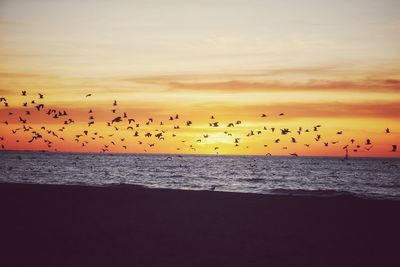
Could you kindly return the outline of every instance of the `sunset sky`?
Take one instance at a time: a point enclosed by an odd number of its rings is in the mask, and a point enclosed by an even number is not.
[[[144,153],[253,154],[287,155],[292,152],[301,155],[344,155],[343,147],[355,139],[349,153],[353,156],[383,156],[400,157],[399,153],[390,152],[393,144],[400,144],[400,1],[345,0],[255,1],[250,0],[212,1],[60,1],[0,0],[0,97],[6,98],[9,107],[0,102],[0,136],[5,149],[45,149],[63,151],[98,152],[107,144],[110,152]],[[53,141],[51,147],[40,139],[28,144],[33,131],[15,130],[23,126],[20,116],[46,139]],[[125,117],[122,123],[106,124],[124,112],[141,126],[129,125]],[[69,115],[56,120],[46,114],[48,109],[66,110]],[[38,112],[31,100],[45,105],[44,110]],[[88,128],[89,115],[95,116],[95,124]],[[55,132],[63,141],[47,133],[42,127]],[[68,118],[74,119],[75,124],[63,125],[63,121]],[[284,136],[279,132],[285,127],[292,132]],[[160,140],[153,136],[162,131],[165,140]],[[78,143],[74,139],[88,129],[88,134],[78,138]],[[243,122],[233,127],[226,126],[239,120]],[[219,127],[210,127],[209,122],[219,122]],[[171,121],[168,117],[177,115],[180,119]],[[315,125],[321,125],[316,133],[312,130]],[[22,90],[27,90],[27,96],[20,95]],[[139,137],[132,137],[135,131],[139,131]],[[234,144],[235,138],[240,138],[238,146]],[[370,139],[373,145],[366,145],[366,139]],[[185,126],[188,120],[192,121],[192,126]],[[143,136],[147,132],[153,135],[149,138]],[[44,94],[44,99],[39,99],[38,93]],[[315,141],[317,134],[321,135],[320,141]],[[291,143],[291,137],[296,137],[296,143]],[[252,129],[255,135],[246,136]],[[300,126],[302,130],[300,135],[296,132]],[[119,106],[112,106],[115,99]],[[153,122],[146,125],[150,117]]]

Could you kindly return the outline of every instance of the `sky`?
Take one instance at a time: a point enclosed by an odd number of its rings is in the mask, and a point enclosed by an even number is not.
[[[0,104],[0,143],[6,149],[26,150],[33,149],[92,152],[106,150],[112,152],[141,153],[169,153],[286,155],[290,154],[342,156],[344,146],[349,145],[350,155],[399,157],[399,153],[391,153],[392,145],[400,143],[400,2],[387,0],[321,1],[253,1],[249,0],[215,1],[56,1],[0,0],[0,97],[5,97],[8,105]],[[67,111],[68,116],[57,119],[45,114],[48,109]],[[124,116],[135,119],[135,125],[129,125],[125,117],[122,122],[106,126],[116,116]],[[32,131],[38,132],[44,137],[29,143]],[[34,106],[42,102],[46,107],[38,112]],[[75,122],[64,126],[66,118],[72,118]],[[89,116],[93,116],[95,123],[89,127]],[[290,133],[282,136],[281,129],[289,129]],[[219,122],[218,127],[210,127],[209,122]],[[24,126],[34,128],[26,131],[20,128]],[[144,137],[144,133],[152,133],[151,138]],[[27,90],[27,96],[20,95],[22,90]],[[179,119],[169,120],[170,115],[175,118],[178,113]],[[164,139],[154,137],[161,132]],[[44,99],[39,99],[38,93],[44,94]],[[226,127],[231,121],[235,127]],[[25,124],[18,117],[28,120]],[[133,138],[135,130],[140,134]],[[367,146],[367,138],[373,142]],[[113,107],[114,99],[119,103]],[[318,133],[322,137],[316,142]]]

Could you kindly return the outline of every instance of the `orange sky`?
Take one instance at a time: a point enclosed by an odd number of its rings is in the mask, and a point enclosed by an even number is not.
[[[5,97],[9,106],[5,107],[4,100],[0,105],[0,143],[6,149],[37,149],[65,151],[97,152],[108,146],[109,152],[146,153],[170,153],[287,155],[292,152],[301,155],[344,155],[343,147],[355,139],[349,153],[353,156],[376,156],[399,157],[399,153],[389,152],[394,144],[400,145],[400,18],[397,11],[400,7],[398,1],[338,1],[303,1],[275,3],[264,1],[203,2],[189,1],[172,1],[167,5],[162,1],[137,2],[133,1],[76,3],[65,1],[40,1],[34,4],[30,1],[19,0],[0,2],[0,97]],[[137,122],[129,126],[126,118],[110,127],[106,123],[125,112]],[[67,110],[68,116],[54,119],[45,114],[48,109]],[[32,130],[40,133],[43,138],[27,143],[33,136]],[[24,133],[19,117],[27,120],[26,126],[33,127]],[[96,123],[88,128],[90,108]],[[40,113],[33,107],[40,102],[46,107]],[[64,119],[74,119],[74,124],[63,125]],[[287,128],[292,132],[285,135],[280,134],[282,128]],[[114,99],[118,102],[116,113],[112,113]],[[169,117],[179,113],[179,119],[170,121]],[[226,126],[239,120],[243,123],[232,127]],[[209,122],[219,122],[219,127],[210,127]],[[317,133],[313,130],[314,125],[321,125]],[[162,133],[163,139],[155,138],[156,133]],[[21,90],[27,90],[27,96],[21,96]],[[51,140],[51,148],[42,139]],[[373,145],[365,145],[367,139],[371,139]],[[44,99],[39,99],[38,93],[45,94]],[[185,126],[188,120],[192,121],[192,126]],[[155,121],[146,125],[150,117]],[[322,139],[314,141],[318,133]],[[302,130],[300,135],[296,132],[300,126]],[[236,147],[234,138],[240,138]],[[132,136],[137,130],[139,137]],[[27,108],[21,105],[28,101]],[[252,130],[255,135],[247,136]]]

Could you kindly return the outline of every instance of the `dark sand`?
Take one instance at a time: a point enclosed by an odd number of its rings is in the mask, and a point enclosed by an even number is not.
[[[291,266],[400,266],[400,201],[380,200],[369,200],[348,196],[325,197],[264,195],[214,192],[146,189],[133,186],[107,187],[0,184],[0,266]]]

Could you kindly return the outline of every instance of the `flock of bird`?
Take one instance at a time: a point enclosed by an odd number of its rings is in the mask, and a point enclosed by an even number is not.
[[[106,135],[92,129],[94,124],[98,124],[95,120],[95,111],[91,109],[87,110],[88,116],[86,129],[74,134],[74,141],[83,147],[87,147],[91,142],[102,141],[100,152],[110,152],[112,147],[127,149],[131,140],[126,140],[117,134],[122,131],[129,131],[133,141],[140,145],[145,146],[144,151],[155,146],[156,142],[164,141],[166,137],[178,138],[180,128],[193,126],[192,120],[182,120],[178,113],[167,118],[169,124],[149,118],[144,122],[144,126],[159,126],[152,131],[147,131],[139,121],[131,117],[126,112],[118,110],[118,103],[115,99],[110,105],[112,119],[104,125],[110,129],[112,133]],[[63,135],[75,121],[66,110],[60,110],[52,108],[46,108],[44,103],[45,95],[40,93],[35,97],[22,102],[23,112],[16,114],[11,108],[5,97],[0,97],[0,103],[5,111],[5,119],[2,113],[0,124],[0,134],[7,131],[17,136],[15,142],[19,143],[18,134],[22,132],[30,136],[28,144],[35,142],[44,142],[48,148],[57,151],[56,142],[66,141]],[[223,128],[223,134],[232,138],[232,145],[238,148],[244,138],[249,138],[269,132],[281,135],[273,140],[273,144],[279,144],[285,136],[292,144],[300,143],[298,136],[305,134],[313,134],[313,142],[322,142],[325,147],[338,144],[340,141],[329,141],[323,140],[319,130],[322,125],[316,125],[308,129],[301,127],[293,131],[288,128],[265,127],[257,130],[251,130],[244,136],[235,136],[225,129],[229,128],[238,127],[242,124],[241,120],[229,122],[224,127],[221,122],[217,121],[215,116],[211,114],[207,127],[214,128]],[[353,138],[346,143],[341,148],[347,152],[369,151],[374,147],[371,138],[358,142]],[[59,129],[53,130],[48,127],[30,123],[30,118],[34,112],[49,117]],[[202,135],[192,143],[186,139],[179,141],[190,150],[196,151],[196,143],[201,143],[213,137],[208,133]],[[0,136],[0,148],[6,150],[6,141],[4,136]],[[397,153],[397,145],[393,144],[388,151]],[[22,90],[21,97],[28,99],[28,91]],[[18,122],[18,127],[12,128],[15,123],[9,123],[16,118]],[[213,149],[217,154],[221,147],[215,146]],[[387,134],[391,134],[391,130],[387,128],[383,131]],[[259,118],[267,118],[267,114],[260,114]],[[342,135],[344,131],[337,131],[335,135]],[[304,147],[310,147],[312,143],[305,143]],[[287,154],[297,157],[297,152]],[[84,98],[89,98],[93,94],[86,94]],[[288,151],[287,145],[281,148]],[[181,146],[175,149],[181,151]],[[279,116],[286,116],[283,112]],[[269,147],[265,143],[263,147]]]

